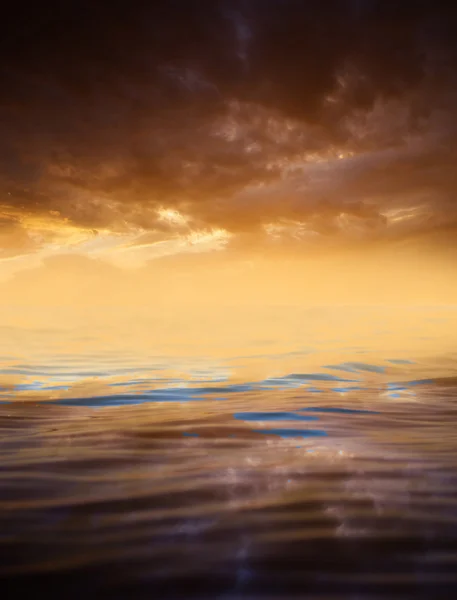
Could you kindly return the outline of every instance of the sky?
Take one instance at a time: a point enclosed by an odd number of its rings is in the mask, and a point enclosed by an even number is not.
[[[97,2],[72,0],[10,5],[0,43],[0,303],[122,303],[170,303],[296,302],[456,302],[457,208],[455,197],[457,182],[457,8],[439,0],[190,0]]]

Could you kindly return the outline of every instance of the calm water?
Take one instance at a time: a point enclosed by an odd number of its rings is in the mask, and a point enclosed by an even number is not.
[[[355,308],[278,308],[261,312],[247,308],[219,314],[139,316],[133,320],[121,315],[82,315],[76,320],[63,313],[31,315],[13,311],[2,320],[0,368],[0,573],[12,599],[22,591],[59,598],[423,598],[453,597],[457,590],[457,309],[452,307],[409,309]]]

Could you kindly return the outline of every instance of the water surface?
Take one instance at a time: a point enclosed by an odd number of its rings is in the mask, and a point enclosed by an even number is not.
[[[263,313],[250,309],[182,318],[169,314],[128,321],[118,315],[103,322],[88,315],[76,322],[64,315],[26,315],[15,311],[1,328],[0,389],[0,538],[2,582],[17,594],[24,590],[64,598],[322,598],[453,597],[457,589],[457,368],[456,337],[457,311],[452,307],[389,310],[378,307],[291,309],[280,307]]]

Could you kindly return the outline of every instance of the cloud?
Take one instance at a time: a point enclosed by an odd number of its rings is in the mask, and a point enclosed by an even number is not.
[[[457,156],[455,106],[457,83],[452,67],[457,56],[455,35],[456,11],[440,2],[385,2],[264,0],[187,3],[177,0],[137,5],[82,2],[46,12],[41,5],[26,17],[18,11],[2,41],[0,68],[4,82],[0,112],[3,133],[0,142],[0,212],[8,221],[0,224],[0,258],[8,259],[28,253],[44,257],[59,251],[87,252],[90,256],[141,257],[141,262],[160,252],[193,250],[192,238],[212,237],[206,249],[218,249],[214,232],[223,232],[223,247],[242,246],[243,239],[268,244],[272,235],[306,243],[327,243],[330,237],[362,241],[376,237],[389,239],[434,230],[456,220],[454,163]]]

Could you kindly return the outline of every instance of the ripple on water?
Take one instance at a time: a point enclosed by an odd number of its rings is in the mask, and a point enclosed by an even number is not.
[[[186,365],[161,358],[145,366],[143,359],[124,368],[116,357],[97,354],[91,363],[75,356],[57,365],[8,361],[0,371],[0,581],[16,592],[31,590],[51,597],[150,598],[329,598],[454,597],[457,590],[457,414],[455,370],[436,366],[437,361],[397,359],[391,349],[387,360],[368,357],[366,363],[331,356],[318,364],[317,352],[289,351],[275,357],[246,354],[242,372],[231,361],[209,368],[191,361]],[[347,378],[327,369],[353,374]]]

